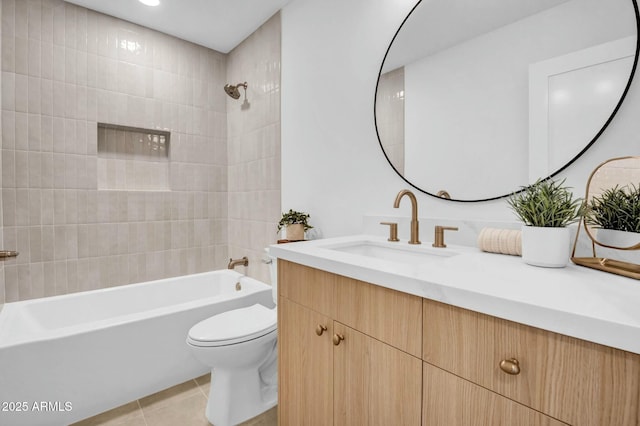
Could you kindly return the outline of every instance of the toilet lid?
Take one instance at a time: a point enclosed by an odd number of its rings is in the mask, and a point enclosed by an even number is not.
[[[237,309],[221,313],[200,322],[193,326],[188,333],[188,339],[193,345],[200,346],[220,346],[243,342],[257,338],[276,330],[277,326],[277,314],[275,309],[270,309],[260,304],[256,304],[249,307]]]

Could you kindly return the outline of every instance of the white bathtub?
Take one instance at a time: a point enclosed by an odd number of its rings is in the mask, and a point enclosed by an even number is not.
[[[65,425],[99,413],[206,373],[208,369],[193,357],[185,342],[188,331],[194,324],[217,313],[258,303],[273,307],[271,287],[233,271],[222,270],[119,287],[5,304],[0,311],[0,425]],[[241,289],[235,290],[239,281]]]

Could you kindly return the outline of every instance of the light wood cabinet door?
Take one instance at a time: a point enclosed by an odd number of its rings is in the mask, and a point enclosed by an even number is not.
[[[325,426],[332,424],[333,408],[333,345],[330,340],[333,333],[333,324],[331,319],[280,296],[278,308],[279,380],[278,410],[279,424],[283,426],[315,425]],[[318,325],[326,328],[326,330],[318,329]],[[317,334],[322,330],[322,335]]]
[[[417,358],[346,326],[338,322],[334,322],[334,333],[344,338],[334,348],[334,425],[346,426],[361,425],[375,426],[400,425],[405,426],[420,425],[421,411],[422,380],[421,375],[422,361]]]
[[[456,376],[432,365],[424,362],[424,382],[422,426],[561,426],[566,424],[559,421]]]
[[[623,351],[432,301],[425,300],[423,308],[424,324],[423,359],[429,363],[569,424],[584,426],[640,426],[640,355]],[[515,375],[507,374],[500,369],[500,362],[512,359],[519,360],[519,373]]]

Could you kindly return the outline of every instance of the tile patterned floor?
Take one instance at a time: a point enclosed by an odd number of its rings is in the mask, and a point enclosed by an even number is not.
[[[90,418],[74,424],[73,426],[171,426],[177,425],[186,426],[206,426],[210,425],[204,414],[208,395],[210,380],[210,375],[208,374],[181,384]],[[274,408],[242,424],[242,426],[277,426],[277,407]]]

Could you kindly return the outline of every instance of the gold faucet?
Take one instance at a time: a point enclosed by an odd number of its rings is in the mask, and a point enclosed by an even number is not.
[[[380,224],[389,226],[389,238],[386,240],[392,242],[397,242],[399,241],[398,236],[398,225],[397,223],[387,222],[380,222]]]
[[[249,261],[247,257],[246,256],[240,259],[234,259],[230,258],[228,265],[228,269],[234,269],[236,265],[248,266]]]
[[[400,202],[403,196],[407,195],[411,201],[412,205],[411,220],[411,230],[409,244],[422,244],[419,240],[419,233],[418,212],[417,201],[415,195],[411,191],[404,189],[406,190],[402,190],[398,193],[394,202],[394,208],[399,208]]]
[[[445,248],[447,247],[444,241],[444,231],[447,230],[457,231],[458,229],[457,227],[437,226],[435,226],[434,233],[434,242],[431,246],[438,248]]]

